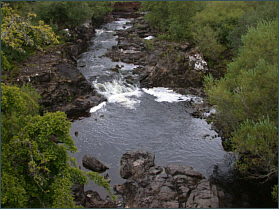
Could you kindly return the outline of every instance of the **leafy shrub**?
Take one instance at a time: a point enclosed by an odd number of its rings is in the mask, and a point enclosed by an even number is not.
[[[241,124],[239,129],[234,133],[231,139],[233,146],[238,154],[238,159],[235,165],[242,175],[249,179],[260,179],[261,181],[268,180],[278,176],[278,132],[276,124],[270,121],[268,117],[263,119],[259,120],[259,122],[253,122],[252,120],[248,120]]]
[[[263,20],[266,21],[271,21],[278,18],[278,2],[276,1],[262,1],[256,3],[255,8],[251,7],[244,15],[239,18],[237,23],[233,29],[233,30],[229,32],[228,37],[228,39],[230,43],[230,45],[233,49],[235,56],[238,52],[238,48],[242,45],[241,39],[241,36],[247,33],[248,29],[248,27],[256,27],[258,22]]]
[[[278,202],[278,185],[275,185],[273,188],[272,193],[272,197],[275,202]]]
[[[181,41],[184,39],[189,39],[192,37],[190,28],[189,26],[191,22],[192,18],[197,12],[202,10],[204,3],[202,2],[188,1],[182,2],[184,1],[163,1],[155,2],[149,1],[147,2],[142,2],[142,10],[149,11],[145,16],[145,20],[146,19],[150,25],[158,29],[162,32],[166,32],[170,35],[165,35],[166,38],[177,41]]]
[[[278,62],[277,64],[278,51],[277,47],[278,43],[278,20],[268,22],[264,21],[260,21],[256,27],[249,27],[247,34],[242,37],[243,45],[240,49],[239,55],[233,62],[228,65],[228,70],[226,75],[218,81],[209,76],[205,78],[205,90],[209,98],[210,103],[217,105],[217,114],[214,121],[225,133],[225,137],[230,138],[234,149],[239,156],[236,167],[245,178],[249,178],[258,179],[262,181],[270,180],[274,177],[278,177],[278,140],[278,132],[277,128],[278,124]]]
[[[44,2],[37,2],[35,9],[36,14],[38,15],[38,19],[44,20],[47,24],[53,24],[58,26],[59,30],[66,28],[73,28],[81,25],[86,21],[93,19],[97,19],[102,17],[112,10],[110,6],[112,2],[106,2],[84,1],[46,1]]]
[[[7,58],[2,50],[1,51],[1,69],[5,71],[9,71],[11,68],[11,66]]]
[[[2,3],[1,12],[1,50],[4,52],[1,52],[1,59],[4,63],[0,65],[5,70],[9,70],[12,68],[12,64],[15,62],[21,61],[25,59],[29,56],[31,52],[37,49],[42,51],[42,46],[49,44],[57,44],[58,42],[57,37],[49,26],[44,24],[42,21],[37,22],[36,26],[31,23],[32,18],[37,15],[29,13],[26,18],[22,17],[15,13],[16,12],[7,5],[9,4]]]
[[[277,58],[278,54],[277,45],[278,29],[277,20],[272,22],[260,22],[256,28],[249,28],[247,35],[243,36],[243,41],[244,45],[240,50],[239,56],[228,66],[227,73],[223,79],[222,77],[219,81],[215,80],[210,76],[205,78],[205,90],[211,103],[218,105],[218,117],[216,117],[217,123],[221,125],[227,137],[228,135],[239,127],[239,123],[243,122],[247,119],[252,119],[256,121],[263,115],[268,115],[272,121],[277,121],[278,87],[278,67]]]
[[[35,12],[38,16],[38,19],[40,19],[44,21],[48,24],[53,23],[53,24],[57,24],[60,30],[64,28],[72,28],[82,24],[83,23],[91,18],[92,14],[92,12],[89,7],[87,3],[83,1],[45,1],[41,2],[37,2],[36,9],[35,7]]]
[[[247,10],[251,6],[249,3],[241,1],[217,1],[213,2],[209,1],[211,2],[207,2],[205,8],[194,16],[192,19],[191,29],[193,32],[193,37],[195,41],[200,48],[203,54],[210,59],[215,59],[220,56],[229,45],[229,42],[227,38],[228,34],[232,31],[238,20]]]
[[[92,21],[98,20],[99,19],[103,17],[107,14],[113,10],[112,4],[113,4],[112,2],[108,1],[87,1],[87,3],[90,8],[92,12]]]
[[[69,152],[76,152],[77,150],[69,133],[71,123],[67,121],[66,114],[61,112],[51,113],[47,113],[42,116],[38,115],[38,104],[31,98],[39,99],[32,87],[28,86],[24,86],[21,91],[18,87],[10,87],[2,83],[1,88],[1,178],[1,206],[16,208],[21,207],[25,208],[30,207],[38,208],[45,207],[72,208],[76,207],[74,203],[71,188],[75,181],[86,184],[88,178],[94,181],[99,185],[104,187],[112,195],[109,182],[97,173],[81,171],[77,166],[74,158],[68,156]]]

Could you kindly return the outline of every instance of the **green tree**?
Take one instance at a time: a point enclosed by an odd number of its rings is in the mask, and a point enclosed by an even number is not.
[[[34,47],[39,50],[42,50],[42,45],[53,44],[58,44],[57,36],[53,32],[51,28],[47,25],[45,25],[43,21],[39,21],[37,25],[33,25],[30,20],[37,15],[29,13],[26,18],[22,17],[15,13],[15,11],[6,4],[1,2],[1,61],[5,64],[1,64],[2,70],[9,70],[11,67],[9,62],[15,60],[14,51],[24,54],[26,53],[26,49],[29,45],[29,47]]]
[[[34,46],[41,50],[41,45],[45,44],[49,44],[53,43],[54,44],[58,43],[57,37],[55,35],[52,30],[48,25],[44,25],[44,21],[39,21],[37,26],[32,25],[30,20],[37,15],[29,13],[27,19],[24,18],[14,13],[14,11],[10,8],[9,8],[7,4],[2,4],[1,11],[1,43],[11,47],[16,50],[24,52],[23,46],[28,46],[26,45]]]
[[[214,2],[210,1],[206,3],[205,9],[198,13],[193,17],[193,22],[191,28],[193,32],[193,36],[196,43],[200,48],[203,54],[210,59],[215,59],[219,57],[228,47],[229,40],[228,42],[227,36],[234,27],[239,19],[251,5],[249,2],[241,1],[216,1]],[[208,29],[203,29],[205,27]]]
[[[256,27],[249,27],[247,34],[242,37],[243,45],[240,49],[239,55],[228,67],[227,73],[223,79],[215,80],[210,76],[206,77],[205,82],[205,90],[208,96],[210,103],[217,105],[217,114],[214,123],[224,131],[226,137],[231,139],[233,147],[239,156],[236,167],[246,178],[257,178],[263,180],[268,180],[272,177],[277,176],[278,141],[277,143],[278,133],[277,129],[278,121],[278,64],[277,60],[278,54],[278,20],[268,22],[264,21],[260,21]]]
[[[142,11],[149,11],[145,16],[145,20],[146,19],[150,25],[158,29],[162,32],[167,34],[166,38],[176,41],[181,41],[186,39],[190,39],[192,36],[190,26],[191,21],[193,16],[198,12],[202,10],[204,6],[204,2],[186,1],[153,1],[155,2],[149,1],[143,1],[142,4]]]
[[[237,55],[238,51],[238,49],[242,44],[241,40],[241,36],[247,33],[248,29],[248,27],[256,27],[258,22],[263,20],[267,21],[271,21],[278,18],[278,2],[276,1],[260,1],[256,3],[254,7],[249,8],[249,9],[244,15],[239,18],[237,23],[233,29],[234,30],[230,31],[228,35],[228,39],[230,43],[230,47],[234,48],[233,49],[234,54]]]
[[[170,24],[169,29],[168,29],[172,39],[176,41],[178,41],[192,38],[192,34],[190,26],[191,22],[192,24],[192,19],[195,15],[196,13],[201,11],[204,7],[205,6],[204,2],[190,1],[170,1],[168,7],[169,5],[169,11],[170,15],[169,18]]]
[[[150,25],[151,26],[158,29],[163,32],[165,32],[168,30],[169,26],[169,11],[168,6],[169,2],[165,1],[145,1],[141,2],[142,7],[142,11],[149,11],[145,16],[145,18]]]
[[[87,1],[87,3],[90,8],[92,12],[92,23],[95,23],[93,22],[98,21],[106,15],[113,10],[113,6],[112,8],[113,2],[109,1]]]
[[[92,16],[92,12],[90,8],[87,3],[88,2],[82,1],[40,1],[42,2],[37,2],[37,4],[35,8],[35,13],[38,15],[38,19],[40,19],[44,21],[48,24],[57,24],[59,29],[60,30],[66,28],[73,28],[80,25],[91,18]]]
[[[253,120],[248,120],[241,124],[239,128],[233,135],[231,139],[234,148],[237,153],[239,153],[237,161],[235,165],[241,175],[248,179],[258,179],[262,181],[267,181],[278,177],[278,129],[276,125],[267,118],[264,118],[255,123]]]
[[[24,87],[23,91],[16,87],[9,87],[2,83],[1,88],[1,181],[1,207],[67,207],[71,208],[75,207],[71,190],[74,181],[87,184],[88,178],[94,181],[99,185],[104,187],[112,195],[109,183],[101,176],[98,173],[82,171],[76,166],[75,159],[68,156],[68,152],[73,152],[78,151],[69,133],[70,125],[66,118],[66,114],[61,112],[51,113],[47,113],[42,116],[38,115],[38,104],[31,98],[38,98],[30,87]]]

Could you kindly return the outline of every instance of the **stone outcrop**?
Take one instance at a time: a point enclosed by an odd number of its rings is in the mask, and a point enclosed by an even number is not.
[[[81,26],[70,31],[69,42],[57,46],[53,46],[47,49],[43,52],[39,52],[18,66],[18,76],[13,78],[12,83],[21,86],[25,84],[31,83],[41,97],[39,104],[44,107],[43,112],[47,111],[50,112],[60,111],[65,112],[68,116],[72,116],[78,114],[86,112],[92,107],[99,104],[100,102],[104,101],[104,97],[96,93],[91,85],[77,69],[77,60],[79,55],[86,50],[89,45],[89,41],[94,34],[94,29],[92,25]],[[76,37],[76,39],[71,40],[71,37]],[[0,80],[4,82],[8,81]]]
[[[77,206],[82,206],[85,208],[115,208],[118,206],[107,196],[104,201],[97,192],[90,190],[89,190],[85,192],[84,189],[84,185],[79,183],[75,182],[71,190],[74,198],[74,200]]]
[[[181,207],[194,208],[215,208],[220,207],[220,199],[224,198],[224,193],[222,191],[218,191],[216,186],[211,184],[202,174],[190,167],[181,165],[176,165],[172,164],[165,167],[155,165],[154,162],[155,157],[153,153],[142,150],[138,150],[136,151],[131,151],[124,154],[121,159],[121,168],[120,173],[122,178],[127,179],[127,181],[121,185],[115,185],[114,189],[117,193],[122,195],[125,207],[132,208],[177,208]]]
[[[118,31],[118,45],[113,47],[111,51],[107,53],[107,56],[116,61],[120,60],[127,63],[133,63],[141,66],[136,73],[140,74],[141,85],[144,87],[153,87],[157,86],[175,88],[187,88],[192,87],[197,88],[202,86],[203,78],[209,71],[209,69],[199,50],[194,48],[193,44],[186,42],[180,44],[173,42],[153,38],[158,35],[158,31],[147,24],[143,17],[138,17],[133,23],[133,27],[129,28],[126,30]]]
[[[109,167],[99,160],[97,158],[88,156],[89,155],[85,155],[82,160],[83,166],[86,168],[95,172],[102,172],[108,169],[109,169]]]

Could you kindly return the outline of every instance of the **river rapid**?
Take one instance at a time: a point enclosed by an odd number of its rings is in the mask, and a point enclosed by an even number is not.
[[[78,69],[100,94],[107,98],[107,101],[91,109],[89,117],[81,117],[72,123],[70,133],[75,142],[78,152],[73,155],[77,159],[77,163],[83,170],[87,170],[82,165],[82,156],[87,155],[98,158],[110,167],[106,172],[111,180],[111,185],[121,184],[125,182],[120,176],[120,159],[123,154],[128,151],[138,149],[144,149],[155,153],[155,164],[162,166],[170,164],[178,164],[190,166],[200,172],[208,179],[212,179],[219,183],[221,187],[224,182],[227,184],[233,182],[233,175],[232,168],[234,159],[232,154],[223,150],[221,138],[218,135],[205,120],[192,117],[186,110],[189,105],[190,100],[197,102],[203,102],[203,99],[190,95],[180,95],[167,88],[160,88],[142,89],[137,81],[137,75],[133,73],[134,69],[138,66],[121,62],[113,62],[103,55],[113,46],[117,44],[116,30],[124,30],[131,27],[132,18],[118,18],[118,20],[105,24],[99,29],[97,29],[90,48],[86,52],[81,55],[78,61]],[[106,195],[105,191],[92,183],[89,183],[85,188],[85,190],[91,189],[99,192],[103,199]],[[133,78],[133,83],[127,82],[126,77]],[[113,70],[117,65],[122,68],[117,72]],[[79,132],[78,136],[74,136],[76,131]]]

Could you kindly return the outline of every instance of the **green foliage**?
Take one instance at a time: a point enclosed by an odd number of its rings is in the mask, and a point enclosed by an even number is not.
[[[37,15],[29,13],[28,17],[24,18],[18,15],[10,8],[6,4],[2,4],[1,11],[2,16],[1,21],[1,40],[2,44],[9,46],[18,51],[25,52],[22,46],[35,46],[36,48],[41,50],[40,45],[54,43],[52,44],[58,43],[57,38],[48,25],[44,25],[43,21],[39,21],[37,26],[32,25],[30,20]]]
[[[195,41],[199,46],[204,56],[211,59],[215,59],[220,57],[221,53],[227,49],[227,47],[218,42],[218,33],[212,29],[209,25],[210,24],[206,24],[202,27],[197,27],[193,32],[193,36],[195,40]]]
[[[278,185],[276,185],[273,187],[272,196],[273,200],[276,202],[278,202]]]
[[[207,2],[205,9],[198,13],[193,17],[193,22],[191,28],[193,32],[193,36],[195,41],[199,46],[203,54],[207,57],[211,59],[215,59],[221,55],[228,46],[229,42],[227,38],[228,34],[232,31],[238,20],[247,10],[252,5],[244,1],[215,1],[213,2]]]
[[[87,3],[83,1],[44,1],[40,2],[37,2],[37,4],[35,8],[35,12],[38,16],[38,19],[40,19],[44,21],[49,24],[53,23],[58,25],[59,29],[68,28],[72,28],[80,25],[85,22],[85,21],[90,19],[92,13]]]
[[[114,9],[112,7],[112,2],[108,1],[87,1],[87,3],[90,8],[92,12],[92,21],[98,20],[99,19],[103,17]]]
[[[116,200],[117,196],[113,195],[109,182],[104,177],[100,175],[96,172],[90,172],[92,171],[88,172],[87,171],[87,176],[88,176],[90,180],[94,181],[97,185],[103,187],[111,196],[112,200]]]
[[[145,1],[141,3],[142,5],[142,11],[150,11],[145,15],[145,19],[146,19],[150,25],[158,29],[162,32],[166,32],[170,35],[165,37],[172,40],[179,41],[191,38],[191,31],[189,26],[192,20],[192,17],[197,13],[195,12],[201,11],[204,5],[204,2],[186,1]]]
[[[4,3],[9,4],[9,8],[10,6],[15,12],[21,16],[27,17],[28,13],[32,11],[33,7],[33,5],[36,3],[33,1],[3,1]]]
[[[230,43],[230,46],[233,48],[235,56],[238,52],[238,48],[242,45],[241,39],[241,36],[247,33],[248,29],[248,27],[256,27],[258,22],[263,20],[267,21],[271,21],[277,19],[278,17],[278,2],[276,1],[259,1],[261,2],[257,2],[257,4],[255,8],[253,7],[249,10],[242,16],[239,18],[237,23],[233,30],[229,32],[228,39]]]
[[[240,49],[239,55],[228,67],[227,74],[218,81],[209,76],[205,77],[205,91],[209,98],[210,103],[217,105],[217,114],[214,121],[225,133],[225,137],[230,137],[234,148],[239,155],[239,159],[236,166],[239,171],[248,178],[257,178],[263,180],[268,180],[272,177],[277,175],[278,141],[277,143],[278,133],[277,129],[278,121],[278,64],[277,60],[278,54],[278,20],[268,22],[264,21],[260,21],[256,27],[249,27],[247,34],[242,37],[243,45]]]
[[[179,41],[185,39],[191,39],[192,37],[192,32],[190,26],[192,19],[195,15],[197,12],[201,11],[204,7],[204,2],[190,1],[170,1],[169,4],[169,14],[170,12],[169,19],[170,23],[169,28],[168,30],[172,38],[172,40]]]
[[[163,32],[167,31],[167,30],[169,26],[169,13],[168,6],[169,2],[165,1],[145,1],[141,2],[142,7],[142,11],[149,11],[145,16],[145,18],[150,25],[151,26],[158,29]]]
[[[61,112],[51,113],[47,113],[42,116],[38,115],[38,105],[33,99],[38,100],[39,97],[31,86],[24,86],[20,89],[16,87],[10,87],[2,83],[1,90],[1,175],[1,207],[46,207],[71,208],[75,207],[71,190],[73,182],[87,183],[88,176],[99,185],[104,186],[107,191],[111,194],[109,185],[106,180],[97,173],[93,175],[89,172],[82,172],[76,165],[75,159],[68,156],[68,152],[76,152],[77,150],[69,133],[71,123],[67,121],[66,114]]]
[[[38,106],[31,98],[27,93],[22,93],[19,88],[6,86],[7,85],[3,84],[1,86],[1,113],[4,115],[8,115],[15,114],[18,116],[23,115],[25,116],[31,114],[36,114],[38,109]]]
[[[112,10],[110,6],[112,2],[107,2],[85,1],[45,1],[41,2],[37,2],[35,9],[36,14],[38,15],[38,19],[42,19],[49,24],[58,25],[59,30],[66,28],[73,28],[81,25],[86,21],[93,19],[97,19],[102,17]]]
[[[23,84],[23,85],[20,89],[22,92],[27,94],[31,97],[31,101],[32,100],[37,104],[38,102],[41,98],[41,96],[37,93],[35,88],[31,85],[33,84],[28,83],[27,84]]]
[[[8,60],[7,59],[7,58],[2,50],[1,51],[1,69],[5,71],[9,71],[11,68],[11,66]]]
[[[277,49],[278,41],[278,19],[270,22],[264,21],[259,22],[256,27],[249,27],[246,35],[242,37],[242,41],[245,47],[241,47],[239,51],[239,55],[235,62],[234,62],[229,66],[230,72],[234,74],[234,75],[239,74],[242,69],[245,70],[251,69],[257,65],[259,59],[264,59],[268,63],[273,64],[277,64],[278,48]]]
[[[146,44],[146,46],[149,51],[153,51],[154,49],[155,44],[155,40],[153,39],[149,39],[151,40],[144,40],[144,44]]]
[[[253,179],[268,180],[274,177],[278,177],[278,170],[277,166],[278,162],[278,155],[276,154],[278,149],[278,133],[277,126],[267,118],[265,119],[259,120],[259,122],[253,122],[252,120],[248,120],[241,124],[239,128],[233,135],[231,139],[233,146],[235,150],[239,155],[238,159],[235,165],[242,175],[249,179]]]
[[[57,37],[49,26],[40,21],[36,23],[38,25],[32,25],[32,19],[37,15],[29,13],[24,17],[19,15],[11,8],[6,4],[2,2],[1,5],[1,62],[2,60],[1,66],[2,70],[7,71],[11,70],[14,64],[27,58],[31,53],[37,49],[42,51],[42,46],[50,44],[57,44],[58,42]],[[21,5],[17,3],[15,4],[11,4],[14,5]]]
[[[239,55],[228,67],[227,73],[224,78],[220,79],[219,81],[215,80],[211,77],[207,77],[205,83],[205,90],[211,103],[217,105],[219,114],[218,115],[217,120],[223,127],[225,132],[228,134],[238,128],[239,124],[247,119],[252,119],[257,120],[263,115],[268,115],[273,121],[277,120],[278,89],[277,84],[278,74],[278,70],[277,55],[278,57],[277,44],[278,31],[277,21],[267,23],[265,22],[260,22],[257,28],[250,28],[247,34],[243,38],[244,45],[241,49]]]

